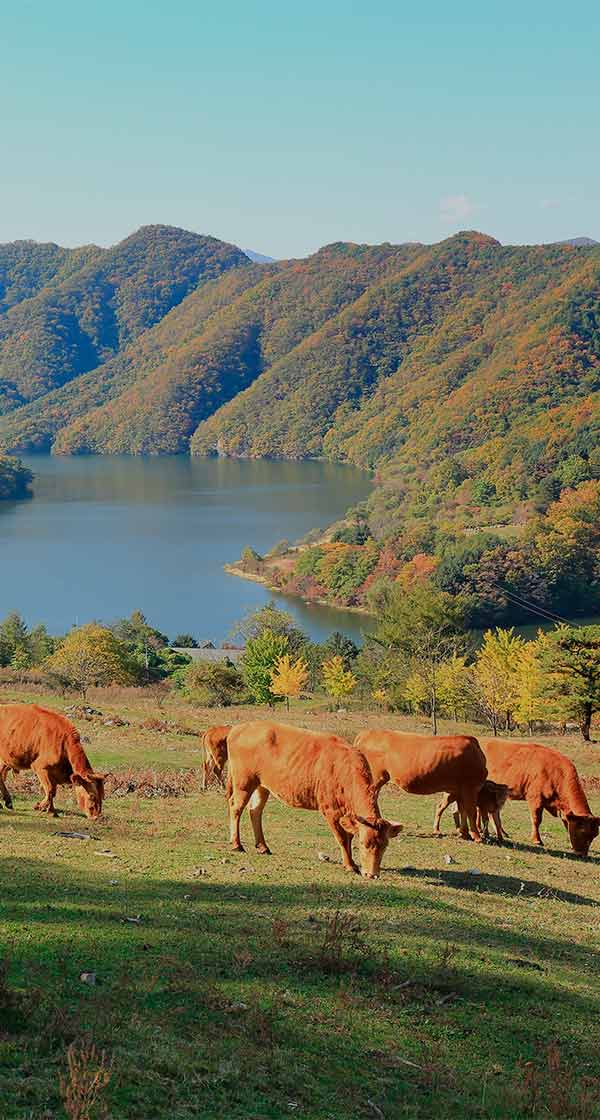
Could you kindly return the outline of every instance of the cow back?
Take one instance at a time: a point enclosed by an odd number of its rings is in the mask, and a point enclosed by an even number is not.
[[[266,721],[250,721],[234,726],[228,736],[229,765],[237,787],[258,782],[287,804],[298,808],[321,809],[325,806],[351,808],[367,816],[377,815],[376,799],[367,762],[346,742],[337,736]]]
[[[364,754],[375,776],[382,768],[382,759],[391,780],[407,792],[415,794],[432,794],[440,792],[459,793],[467,787],[477,789],[482,785],[487,776],[486,760],[477,740],[470,736],[425,736],[407,733],[374,730],[361,733],[354,741],[355,748]]]

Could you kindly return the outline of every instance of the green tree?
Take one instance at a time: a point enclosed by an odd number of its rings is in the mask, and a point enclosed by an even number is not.
[[[54,639],[48,632],[45,625],[41,624],[34,627],[29,634],[29,647],[31,651],[32,661],[34,665],[39,665],[48,657],[53,653],[56,644]]]
[[[248,690],[256,703],[266,703],[273,705],[275,698],[272,688],[272,672],[279,659],[289,652],[289,640],[287,634],[274,632],[267,626],[259,632],[256,637],[250,638],[247,642],[241,664],[242,675]]]
[[[31,668],[32,662],[31,652],[23,647],[15,650],[10,662],[10,666],[19,676],[23,676],[27,669]]]
[[[28,627],[18,612],[12,610],[0,625],[0,665],[9,665],[18,651],[26,651],[30,654],[30,637]]]
[[[211,662],[195,661],[184,669],[180,669],[174,674],[173,681],[176,687],[188,701],[197,706],[206,707],[224,707],[244,702],[247,695],[243,679],[239,671],[228,662]]]
[[[593,714],[600,710],[600,625],[590,625],[581,627],[561,626],[546,634],[540,632],[536,645],[537,662],[543,674],[542,695],[548,698],[557,712],[565,719],[574,719],[578,721],[583,739],[589,741]]]
[[[239,635],[247,642],[260,636],[266,629],[273,635],[287,639],[287,649],[290,654],[299,655],[307,642],[306,634],[298,628],[292,615],[276,606],[275,602],[272,600],[263,606],[249,613],[236,626],[232,636]]]
[[[484,477],[475,480],[472,491],[472,498],[474,503],[478,505],[488,505],[493,502],[496,496],[496,486],[494,482]]]
[[[341,656],[344,663],[345,668],[349,668],[356,659],[359,652],[359,648],[351,638],[338,631],[331,633],[321,646],[322,660],[326,660],[336,655]]]
[[[131,684],[139,681],[139,667],[135,664],[127,644],[116,637],[113,631],[94,622],[71,630],[44,664],[48,671],[85,698],[90,687],[114,684]]]
[[[437,734],[439,703],[439,677],[442,664],[464,644],[463,617],[462,604],[451,596],[426,584],[416,585],[406,593],[398,584],[390,584],[382,598],[379,617],[371,642],[393,655],[396,676],[405,681],[415,672],[421,677],[426,687],[433,735]]]
[[[11,500],[29,497],[34,476],[30,470],[22,465],[21,460],[0,454],[0,500]]]
[[[139,610],[134,610],[129,618],[120,619],[115,623],[110,628],[117,638],[127,646],[133,658],[142,669],[146,683],[168,675],[159,655],[161,651],[167,649],[169,644],[167,636],[149,624],[143,612]]]
[[[191,634],[183,633],[176,636],[170,644],[172,647],[179,648],[198,648],[198,642]]]

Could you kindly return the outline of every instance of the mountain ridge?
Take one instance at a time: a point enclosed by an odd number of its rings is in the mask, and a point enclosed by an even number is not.
[[[114,247],[67,250],[25,241],[0,247],[0,297],[7,306],[0,316],[0,449],[4,451],[52,450],[56,453],[221,454],[250,457],[331,458],[376,470],[380,481],[372,502],[374,522],[438,511],[457,521],[474,516],[473,492],[486,483],[494,488],[493,508],[525,509],[569,458],[587,456],[598,425],[600,378],[600,246],[588,245],[505,246],[479,231],[465,231],[436,244],[362,245],[337,241],[302,259],[253,264],[238,247],[172,227],[144,226]],[[559,433],[547,417],[562,421]]]

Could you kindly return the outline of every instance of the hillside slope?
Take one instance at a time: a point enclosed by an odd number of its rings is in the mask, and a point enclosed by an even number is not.
[[[480,526],[528,515],[528,502],[545,508],[565,482],[595,478],[600,386],[600,246],[505,246],[479,233],[462,233],[437,245],[329,245],[305,260],[254,265],[236,248],[180,230],[149,226],[110,250],[66,250],[20,242],[4,272],[4,298],[14,303],[0,318],[0,450],[52,449],[59,453],[177,453],[339,459],[377,470],[380,483],[371,502],[371,528],[381,536],[411,518],[430,517],[442,510],[447,520]]]
[[[214,278],[233,267],[250,266],[241,250],[216,240],[166,226],[144,227],[111,249],[62,250],[55,246],[37,246],[23,241],[0,249],[0,289],[3,293],[0,318],[0,413],[8,413],[104,363],[159,320],[201,282]]]

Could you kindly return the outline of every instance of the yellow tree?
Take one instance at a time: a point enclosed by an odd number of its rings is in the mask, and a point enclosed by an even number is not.
[[[455,653],[451,657],[442,663],[439,668],[438,695],[441,708],[456,722],[459,718],[464,717],[472,701],[472,680],[470,670],[466,663],[466,658]]]
[[[531,735],[535,721],[554,714],[548,699],[544,697],[544,687],[545,683],[544,674],[540,663],[538,642],[530,641],[525,644],[518,657],[517,670],[518,675],[517,686],[517,699],[514,710],[515,717],[519,723],[526,724]]]
[[[404,685],[403,692],[403,697],[408,703],[411,710],[415,714],[425,709],[429,698],[429,690],[422,674],[415,670],[408,677]]]
[[[372,692],[372,699],[379,705],[384,709],[388,706],[388,698],[386,689],[383,687],[377,687]]]
[[[50,674],[60,679],[66,687],[79,691],[84,699],[90,686],[135,683],[140,668],[132,661],[127,646],[108,629],[95,623],[72,629],[53,654],[44,662],[44,666]]]
[[[293,663],[288,654],[283,654],[277,661],[271,672],[271,691],[274,696],[285,697],[288,712],[290,705],[290,698],[299,696],[307,684],[309,672],[307,663],[301,656]]]
[[[326,690],[329,696],[338,704],[353,692],[356,686],[357,680],[351,670],[345,669],[343,660],[341,656],[337,655],[323,662],[322,673]]]
[[[483,713],[489,721],[495,736],[502,722],[507,730],[511,730],[513,713],[518,700],[519,658],[526,643],[524,639],[514,633],[514,628],[508,629],[499,628],[494,631],[488,630],[484,635],[483,643],[476,656],[473,672],[476,699]]]

